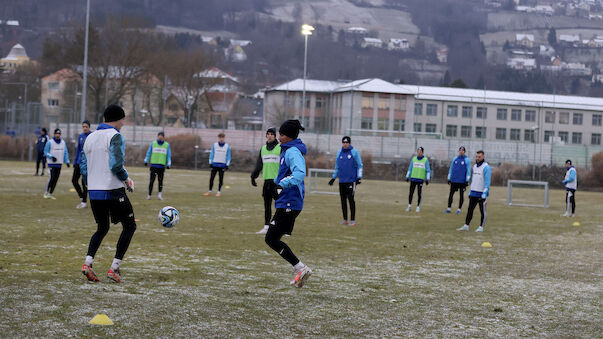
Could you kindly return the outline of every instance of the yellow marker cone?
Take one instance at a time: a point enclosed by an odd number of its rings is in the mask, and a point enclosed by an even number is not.
[[[76,192],[75,188],[70,188],[70,190],[68,191],[72,192]]]
[[[230,189],[230,186],[228,185],[225,186],[226,189]]]
[[[573,226],[580,226],[580,223],[576,221],[576,222],[573,223]]]
[[[92,318],[89,322],[89,324],[94,325],[114,325],[113,321],[105,314],[97,314],[96,316]]]
[[[483,242],[481,245],[481,247],[490,248],[493,246],[488,242]]]

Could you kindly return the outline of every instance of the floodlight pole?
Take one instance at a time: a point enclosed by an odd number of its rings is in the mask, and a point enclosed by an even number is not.
[[[305,115],[306,103],[306,91],[307,57],[308,36],[311,35],[315,27],[305,24],[303,24],[301,33],[304,37],[304,59],[303,80],[302,103],[302,109],[301,114],[302,122]]]
[[[87,81],[88,55],[89,28],[90,4],[90,0],[87,0],[86,11],[86,16],[85,39],[84,54],[83,77],[83,86],[82,90],[81,111],[81,117],[80,121],[84,121],[86,114],[86,103]]]

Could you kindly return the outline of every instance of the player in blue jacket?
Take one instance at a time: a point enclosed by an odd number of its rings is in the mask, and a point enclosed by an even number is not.
[[[298,120],[288,120],[281,125],[279,132],[279,140],[281,144],[280,166],[277,176],[274,180],[276,185],[274,194],[276,210],[265,237],[265,243],[294,267],[294,276],[290,284],[299,288],[303,286],[312,273],[311,269],[300,261],[293,253],[289,246],[281,240],[282,236],[291,234],[297,217],[302,211],[305,192],[304,181],[306,173],[306,165],[304,156],[308,149],[298,137],[299,131],[304,129]]]
[[[363,171],[363,166],[361,158],[358,152],[351,144],[351,138],[345,135],[342,139],[342,147],[338,152],[336,158],[334,174],[328,184],[332,186],[336,178],[339,177],[339,189],[343,214],[343,220],[341,224],[348,225],[347,201],[349,201],[351,216],[349,223],[349,225],[355,225],[355,214],[356,210],[354,197],[356,186],[361,183]]]
[[[480,225],[476,230],[476,232],[483,232],[484,230],[487,214],[486,210],[487,198],[489,195],[489,191],[491,180],[491,169],[489,165],[485,160],[484,153],[481,149],[476,154],[476,162],[473,167],[472,179],[469,196],[469,206],[464,226],[457,229],[457,231],[468,231],[475,207],[479,204],[481,216]]]
[[[448,175],[447,181],[450,186],[450,191],[448,201],[448,206],[444,213],[451,213],[451,207],[453,200],[454,193],[459,190],[459,206],[456,212],[457,216],[461,213],[461,209],[464,201],[464,193],[471,177],[471,161],[465,154],[466,150],[464,146],[459,147],[459,155],[454,158],[451,164]]]
[[[215,196],[218,197],[221,195],[221,190],[223,183],[224,176],[224,172],[229,169],[230,164],[231,160],[231,149],[229,144],[225,143],[225,133],[219,133],[218,135],[219,141],[213,144],[210,155],[209,160],[211,171],[209,186],[209,191],[203,195],[207,196],[211,195],[213,187],[216,174],[217,172],[219,175],[219,182],[218,191]]]
[[[46,186],[46,191],[43,197],[47,199],[51,199],[55,200],[56,198],[52,195],[58,181],[63,163],[65,163],[68,167],[70,166],[67,146],[65,142],[61,137],[61,130],[57,128],[54,131],[54,137],[47,142],[45,146],[44,153],[48,160],[48,165],[50,172],[50,176]]]
[[[572,164],[572,162],[569,158],[565,163],[566,165],[566,172],[565,177],[562,183],[566,188],[566,212],[562,216],[566,217],[570,217],[570,205],[571,207],[571,217],[575,217],[575,194],[577,187],[578,178],[577,177],[577,173],[575,168]]]
[[[79,209],[87,207],[87,187],[83,181],[82,177],[82,184],[80,187],[79,183],[81,175],[80,162],[81,164],[81,153],[83,150],[84,143],[88,135],[91,133],[90,128],[90,123],[87,119],[82,122],[82,127],[83,131],[78,137],[78,144],[76,149],[75,156],[73,164],[74,170],[72,178],[72,183],[80,199],[80,203],[75,207]]]

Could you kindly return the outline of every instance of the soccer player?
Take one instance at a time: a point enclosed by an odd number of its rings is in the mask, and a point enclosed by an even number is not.
[[[42,164],[42,169],[41,176],[43,176],[46,168],[46,158],[44,150],[47,143],[49,139],[46,128],[41,128],[40,134],[37,138],[36,143],[37,156],[36,165],[36,171],[35,176],[39,176],[39,168],[41,162]]]
[[[568,159],[565,163],[566,165],[566,172],[565,177],[562,183],[566,188],[566,212],[561,216],[566,217],[570,217],[570,204],[571,206],[571,217],[575,217],[575,192],[577,188],[577,173],[576,169],[572,165],[572,161]]]
[[[461,213],[461,209],[464,201],[464,193],[471,177],[471,161],[465,154],[466,150],[464,146],[459,147],[459,155],[454,158],[451,164],[448,175],[447,181],[450,186],[450,191],[448,201],[448,206],[444,213],[451,213],[451,209],[454,193],[459,190],[459,206],[456,212],[457,216]]]
[[[54,131],[54,137],[47,142],[44,149],[44,153],[48,160],[48,165],[50,172],[50,176],[46,186],[46,191],[43,197],[47,199],[51,199],[56,200],[56,198],[52,195],[58,181],[63,163],[70,167],[68,150],[65,141],[61,137],[61,130],[57,128]]]
[[[255,168],[251,174],[251,183],[255,188],[257,185],[256,180],[261,170],[264,182],[262,192],[262,196],[264,200],[265,220],[264,227],[256,234],[266,234],[268,230],[272,214],[271,209],[273,197],[273,193],[276,185],[274,181],[278,173],[279,167],[279,160],[281,152],[281,147],[276,139],[276,130],[273,126],[266,131],[266,144],[262,146],[257,159]]]
[[[148,190],[147,200],[150,200],[151,198],[155,177],[158,179],[158,192],[157,199],[162,200],[163,181],[165,169],[171,169],[171,149],[168,142],[166,142],[164,132],[159,132],[156,140],[151,143],[146,154],[144,161],[144,165],[147,166],[150,161],[151,166],[150,169],[150,180]]]
[[[211,171],[209,186],[209,191],[203,195],[207,196],[211,195],[213,187],[216,174],[217,172],[219,175],[219,181],[218,190],[215,197],[220,197],[221,193],[221,189],[223,184],[224,172],[229,169],[229,167],[231,160],[231,152],[230,145],[225,142],[225,133],[219,133],[218,135],[219,141],[213,144],[210,155],[209,160]]]
[[[80,199],[80,203],[75,207],[78,209],[85,208],[87,205],[87,187],[82,180],[82,186],[79,185],[79,181],[81,176],[80,163],[81,158],[81,154],[85,140],[90,133],[90,123],[87,119],[82,122],[82,128],[83,132],[79,135],[78,139],[78,143],[74,160],[74,170],[72,178],[72,183]]]
[[[424,148],[420,146],[417,150],[417,155],[412,158],[406,176],[406,181],[410,182],[409,203],[406,212],[411,210],[412,201],[415,189],[417,189],[418,197],[418,202],[416,212],[420,212],[420,208],[422,200],[422,194],[423,182],[428,186],[430,179],[430,167],[428,159],[424,155]]]
[[[312,273],[311,269],[300,261],[293,253],[289,246],[280,239],[286,234],[291,235],[295,220],[302,210],[305,191],[304,180],[306,173],[306,166],[304,156],[308,149],[298,137],[299,131],[304,129],[298,120],[286,120],[279,129],[279,140],[281,144],[280,166],[277,176],[274,180],[275,186],[276,211],[265,237],[265,243],[294,267],[294,276],[290,284],[297,287],[301,288]]]
[[[479,207],[481,215],[480,225],[476,230],[476,232],[483,232],[484,230],[487,214],[486,210],[487,198],[489,195],[489,189],[491,181],[491,169],[489,165],[485,160],[483,149],[476,152],[476,162],[473,167],[472,172],[472,178],[469,196],[469,206],[464,226],[457,229],[457,231],[468,231],[475,207],[479,204]]]
[[[353,226],[356,224],[355,219],[355,202],[354,197],[356,186],[361,183],[363,171],[363,166],[361,158],[357,150],[351,144],[351,138],[345,135],[342,139],[342,147],[338,152],[336,158],[334,174],[328,184],[332,186],[336,178],[339,177],[339,189],[343,215],[343,220],[340,224],[348,225],[347,203],[349,201],[351,216],[349,225]]]
[[[125,140],[119,131],[124,123],[125,113],[119,105],[109,105],[103,113],[104,122],[98,126],[97,130],[88,136],[84,144],[83,153],[81,157],[81,171],[88,185],[91,207],[97,226],[97,230],[91,237],[87,254],[82,269],[83,274],[91,283],[99,280],[93,269],[94,257],[103,239],[109,230],[110,222],[115,224],[121,221],[123,229],[117,243],[115,257],[107,274],[108,278],[118,283],[121,282],[120,266],[136,228],[135,219],[132,207],[125,191],[134,192],[134,182],[130,179],[124,166],[125,160]]]

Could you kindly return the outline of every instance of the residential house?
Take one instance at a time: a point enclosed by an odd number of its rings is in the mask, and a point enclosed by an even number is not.
[[[523,47],[528,48],[533,48],[534,46],[534,35],[532,34],[516,34],[516,44]]]
[[[11,73],[16,71],[18,67],[26,63],[30,62],[30,58],[28,56],[24,47],[20,44],[15,44],[11,49],[7,56],[4,58],[0,59],[0,69],[2,69],[6,72],[11,72]]]
[[[391,38],[390,39],[388,43],[388,50],[405,50],[410,48],[408,39],[402,38],[403,39]]]
[[[562,44],[569,45],[576,47],[580,44],[581,40],[580,35],[572,34],[560,34],[558,38],[558,42]]]
[[[531,70],[536,68],[536,60],[534,59],[519,57],[515,57],[517,58],[510,58],[507,62],[507,66],[510,68],[518,70]]]
[[[50,74],[44,76],[40,79],[41,99],[45,121],[41,121],[44,125],[70,121],[79,121],[79,116],[81,101],[81,92],[81,78],[79,74],[70,68],[64,68]]]
[[[447,63],[448,50],[447,48],[437,49],[436,54],[437,58],[440,63]]]
[[[381,48],[383,47],[383,43],[381,39],[377,38],[364,37],[362,41],[361,47],[363,48],[372,47]]]

